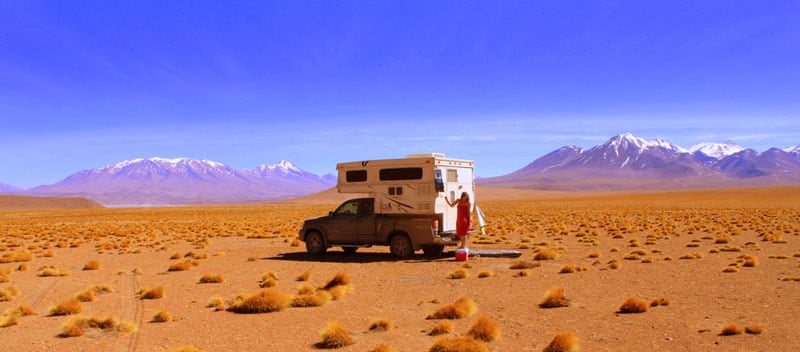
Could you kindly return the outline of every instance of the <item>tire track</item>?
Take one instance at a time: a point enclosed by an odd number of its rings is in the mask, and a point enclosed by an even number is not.
[[[139,338],[139,327],[141,326],[144,312],[142,301],[134,297],[138,291],[140,285],[136,274],[130,273],[130,280],[124,280],[125,287],[120,291],[123,302],[123,308],[121,314],[123,321],[127,318],[137,326],[137,331],[129,335],[117,338],[111,349],[113,351],[135,351],[137,347]]]

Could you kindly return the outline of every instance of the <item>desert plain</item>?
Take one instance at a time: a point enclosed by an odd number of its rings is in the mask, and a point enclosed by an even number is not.
[[[470,249],[518,249],[520,258],[470,257],[467,262],[455,261],[450,247],[442,257],[393,258],[386,247],[362,248],[352,255],[332,247],[325,256],[310,257],[296,237],[303,219],[326,214],[341,199],[329,194],[281,204],[109,209],[0,209],[0,351],[317,351],[341,343],[340,351],[446,351],[443,341],[458,340],[477,351],[543,351],[559,332],[571,333],[582,351],[800,351],[800,186],[720,190],[591,194],[479,189],[477,198],[489,221],[485,235],[475,234],[470,238]],[[564,293],[556,299],[561,307],[541,308],[547,291]],[[437,310],[456,307],[450,319],[433,319]],[[633,301],[634,313],[625,313],[622,304]],[[331,334],[330,324],[340,327]]]

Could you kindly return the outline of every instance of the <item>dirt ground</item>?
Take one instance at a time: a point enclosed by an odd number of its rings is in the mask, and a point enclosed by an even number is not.
[[[652,196],[638,195],[633,199],[605,198],[491,202],[484,206],[492,225],[487,236],[473,236],[470,249],[519,249],[521,258],[470,257],[468,262],[455,261],[451,251],[438,258],[424,257],[421,253],[410,259],[393,259],[386,247],[365,248],[352,255],[333,247],[323,257],[309,257],[288,233],[275,237],[209,236],[200,247],[196,241],[170,240],[170,233],[157,234],[163,243],[158,249],[141,246],[139,251],[98,250],[98,243],[109,239],[87,240],[80,246],[43,246],[39,236],[18,236],[21,217],[33,230],[50,221],[65,227],[54,212],[28,213],[0,212],[2,255],[32,248],[33,260],[0,264],[9,279],[0,288],[15,287],[20,294],[0,304],[0,312],[25,303],[37,314],[20,318],[18,323],[0,329],[0,351],[162,351],[187,345],[206,351],[316,351],[322,329],[331,321],[341,322],[355,342],[339,351],[369,351],[382,343],[400,351],[427,351],[437,338],[427,333],[438,320],[426,319],[428,314],[465,296],[476,302],[477,313],[452,321],[456,329],[448,337],[463,336],[477,319],[484,315],[498,324],[500,337],[484,344],[492,351],[541,351],[560,331],[570,331],[579,338],[581,351],[800,351],[800,217],[800,198],[794,188],[788,194],[767,194],[747,200],[740,192],[704,205],[692,200],[691,193]],[[318,307],[289,308],[273,313],[241,314],[206,307],[213,296],[228,302],[241,293],[257,293],[262,274],[272,271],[278,279],[276,289],[294,295],[303,282],[295,280],[301,273],[310,272],[308,283],[319,288],[340,272],[351,279],[352,292]],[[130,334],[91,329],[79,337],[58,337],[70,316],[48,316],[49,308],[94,285],[109,285],[115,292],[98,294],[95,301],[83,303],[82,317],[112,315],[135,324],[139,330]],[[618,308],[629,295],[650,302],[664,297],[669,303],[638,314],[619,314]],[[562,286],[570,306],[546,309],[538,307],[547,289]],[[763,327],[762,334],[719,335],[727,323]],[[185,271],[166,270],[191,252],[199,257],[197,266]],[[135,297],[139,289],[164,286],[164,298],[143,301]],[[75,221],[88,228],[107,220],[93,219],[91,215],[119,210],[95,210]],[[394,327],[387,331],[369,332],[370,323],[377,318],[390,320]],[[46,266],[69,270],[69,276],[55,277],[36,276]],[[559,254],[554,260],[533,261],[535,254],[543,248],[555,249]],[[224,283],[197,283],[204,273],[223,274]],[[174,319],[167,322],[151,322],[154,313],[166,309]],[[758,264],[752,267],[744,266],[742,255],[757,256]],[[510,269],[518,260],[536,265],[530,269]],[[90,259],[101,263],[98,270],[81,270]],[[459,269],[466,269],[467,278],[451,279],[449,275]],[[229,208],[246,218],[252,208]],[[573,273],[559,273],[567,263],[579,269]],[[723,233],[731,239],[728,243],[716,243]],[[615,269],[608,263],[615,258],[620,266]],[[114,222],[126,221],[124,216],[114,216]],[[736,267],[736,272],[722,272],[727,267]],[[136,215],[129,222],[143,222]],[[681,259],[696,254],[697,259]],[[170,259],[177,252],[181,259]]]

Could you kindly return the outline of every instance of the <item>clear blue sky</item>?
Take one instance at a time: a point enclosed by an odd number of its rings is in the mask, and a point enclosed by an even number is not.
[[[800,144],[800,2],[794,1],[300,1],[68,1],[0,0],[0,182],[22,187],[54,183],[75,172],[138,157],[184,157],[208,159],[245,169],[286,159],[317,175],[335,171],[336,162],[404,156],[409,153],[434,151],[477,161],[477,175],[484,177],[506,174],[561,146],[571,144],[589,148],[625,131],[647,139],[664,138],[685,147],[701,142],[730,140],[756,150]]]

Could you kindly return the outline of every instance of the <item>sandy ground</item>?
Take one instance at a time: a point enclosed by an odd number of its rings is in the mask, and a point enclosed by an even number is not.
[[[450,273],[465,266],[450,256],[399,260],[389,256],[387,247],[372,247],[349,255],[334,247],[324,257],[309,257],[302,246],[292,246],[283,238],[260,239],[241,237],[214,238],[202,250],[185,241],[172,241],[167,251],[144,250],[138,254],[99,253],[88,243],[75,248],[53,248],[53,257],[39,256],[27,263],[29,270],[10,272],[10,282],[0,284],[0,289],[13,286],[21,293],[10,302],[0,302],[0,312],[25,303],[38,313],[23,318],[15,325],[0,329],[0,351],[158,351],[189,345],[207,351],[315,351],[322,330],[330,321],[342,322],[356,342],[340,351],[368,351],[383,343],[402,351],[427,351],[436,338],[426,334],[436,321],[425,319],[429,313],[466,295],[477,303],[477,314],[453,321],[456,330],[447,336],[462,336],[481,315],[498,322],[501,338],[485,344],[492,351],[541,351],[559,331],[572,331],[581,341],[581,351],[799,351],[800,289],[800,253],[798,198],[791,196],[773,207],[763,200],[751,209],[745,203],[731,206],[709,206],[696,209],[696,214],[712,219],[733,211],[738,216],[752,210],[755,218],[774,217],[763,223],[781,227],[783,242],[763,241],[763,229],[752,228],[733,236],[730,245],[743,251],[711,253],[725,245],[713,243],[712,234],[678,225],[675,232],[646,245],[646,230],[616,238],[602,232],[595,243],[587,243],[572,230],[564,235],[549,235],[543,230],[524,231],[519,228],[485,237],[497,242],[470,245],[472,249],[515,249],[522,243],[531,245],[519,259],[475,257],[469,259],[466,279],[448,279]],[[269,270],[279,278],[277,289],[294,294],[301,283],[294,279],[306,271],[312,274],[309,282],[318,288],[340,271],[351,279],[353,291],[340,299],[314,308],[288,308],[277,313],[237,314],[205,307],[214,295],[230,301],[239,293],[258,292],[261,275]],[[58,338],[68,317],[47,315],[48,308],[93,285],[111,285],[115,292],[98,295],[96,301],[85,303],[81,316],[113,315],[136,324],[139,330],[131,335],[92,330],[80,337]],[[520,214],[564,213],[562,221],[574,230],[583,222],[620,210],[594,198],[590,205],[576,201],[501,202],[488,204],[485,210],[497,219],[506,207],[531,206]],[[558,259],[543,261],[524,278],[510,265],[519,260],[533,260],[535,244],[543,241],[561,249]],[[617,314],[620,305],[628,295],[646,299],[668,298],[669,306],[653,307],[641,314]],[[187,271],[167,272],[172,252],[208,254],[197,266]],[[538,306],[547,290],[560,285],[571,302],[570,307],[543,309]],[[761,335],[719,336],[724,325],[733,321],[741,327],[756,325],[765,327]],[[759,257],[757,267],[738,267],[738,273],[721,272],[745,253]],[[134,296],[141,288],[164,286],[164,298],[141,301]],[[39,277],[36,270],[47,265],[69,270],[72,274],[62,277]],[[390,319],[395,328],[385,332],[368,332],[369,323],[376,318]],[[199,277],[208,272],[223,274],[225,283],[198,284]],[[634,249],[643,249],[654,262],[622,259]],[[155,311],[166,309],[176,320],[163,323],[150,322]],[[559,271],[567,263],[587,270],[561,275]],[[100,270],[81,271],[88,260],[101,262]],[[0,222],[20,216],[16,213],[0,213]],[[541,230],[557,224],[556,220],[542,219]],[[701,259],[678,259],[688,253],[702,253]],[[17,268],[20,263],[0,264],[0,270]],[[479,279],[478,272],[492,270],[493,276]],[[621,266],[612,270],[607,263],[618,259]],[[633,237],[642,243],[640,247],[630,247]],[[682,205],[681,197],[670,197]],[[647,196],[637,201],[647,203]]]

